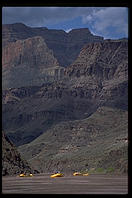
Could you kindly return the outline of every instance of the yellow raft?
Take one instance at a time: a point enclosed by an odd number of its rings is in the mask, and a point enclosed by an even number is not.
[[[83,174],[79,172],[75,172],[74,174],[73,172],[73,176],[81,176]]]
[[[61,173],[57,173],[50,176],[52,178],[59,177],[63,177],[63,174]]]
[[[32,177],[33,175],[34,174],[25,175],[27,174],[20,174],[19,177]]]
[[[25,174],[20,174],[19,177],[25,177]]]
[[[84,173],[83,176],[88,176],[89,174],[88,173]]]
[[[88,176],[89,174],[88,173],[84,173],[84,174],[79,172],[75,172],[74,174],[73,172],[73,176]]]

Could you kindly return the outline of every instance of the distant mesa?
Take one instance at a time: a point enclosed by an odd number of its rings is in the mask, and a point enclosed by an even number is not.
[[[13,42],[17,40],[21,40],[36,36],[42,36],[44,39],[49,49],[53,50],[54,55],[57,59],[60,65],[65,67],[71,64],[77,57],[82,47],[86,44],[90,42],[98,42],[103,41],[103,37],[92,35],[88,28],[73,29],[68,33],[62,30],[58,30],[43,28],[44,27],[36,28],[27,26],[21,23],[17,23],[13,24],[4,24],[2,27],[2,42],[3,46],[4,46],[10,42]]]

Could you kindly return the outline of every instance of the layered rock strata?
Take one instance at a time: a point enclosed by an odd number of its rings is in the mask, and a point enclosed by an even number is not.
[[[67,66],[73,62],[77,57],[82,47],[86,44],[92,42],[98,42],[103,41],[103,37],[92,35],[88,28],[73,29],[68,33],[62,30],[58,30],[48,29],[44,27],[40,28],[32,28],[25,25],[21,23],[17,23],[15,24],[11,24],[3,25],[2,28],[2,34],[3,46],[4,46],[10,42],[14,42],[14,41],[26,39],[30,37],[39,36],[43,37],[48,47],[48,48],[52,50],[60,65],[63,66]]]
[[[63,68],[59,66],[59,64],[56,58],[54,58],[53,53],[51,50],[49,50],[43,38],[38,36],[39,37],[35,37],[24,40],[18,40],[15,42],[8,43],[2,50],[2,81],[3,89],[5,88],[9,88],[13,87],[14,88],[18,87],[40,85],[46,82],[52,82],[59,79],[63,76]]]

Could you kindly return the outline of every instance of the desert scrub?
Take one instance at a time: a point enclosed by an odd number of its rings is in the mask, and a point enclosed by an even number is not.
[[[95,173],[95,168],[91,168],[88,172],[89,173]]]
[[[95,171],[95,172],[100,173],[106,173],[106,170],[103,168],[97,168]]]
[[[106,169],[106,173],[112,173],[116,170],[112,167],[110,167]]]

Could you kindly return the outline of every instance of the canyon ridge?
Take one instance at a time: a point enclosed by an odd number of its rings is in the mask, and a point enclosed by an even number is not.
[[[80,171],[91,170],[101,168],[106,171],[112,170],[121,173],[127,172],[128,122],[128,47],[128,43],[127,39],[109,40],[102,37],[93,35],[88,28],[74,29],[67,33],[62,30],[50,30],[46,28],[32,28],[20,23],[15,24],[5,25],[2,26],[2,127],[5,134],[16,147],[23,159],[27,160],[28,164],[32,166],[34,170],[41,172],[53,171],[57,169],[61,171],[70,172],[76,170]],[[7,168],[4,164],[4,170]]]

